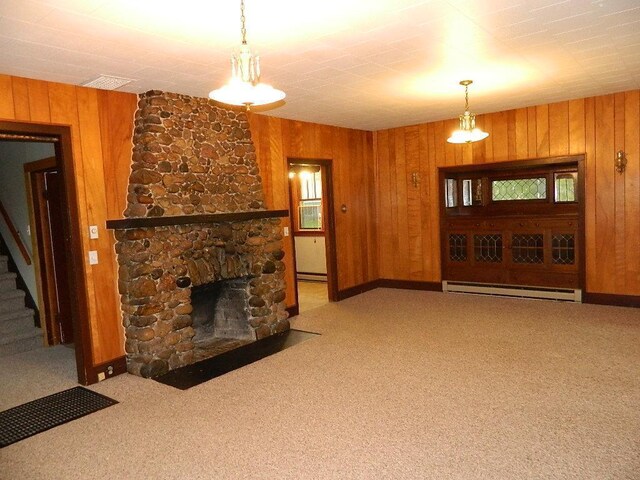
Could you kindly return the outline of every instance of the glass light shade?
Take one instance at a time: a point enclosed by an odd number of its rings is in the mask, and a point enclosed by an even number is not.
[[[259,56],[253,54],[243,38],[243,42],[237,52],[231,56],[231,80],[225,85],[209,93],[210,98],[218,102],[230,105],[244,106],[248,109],[252,106],[266,105],[277,102],[285,98],[285,93],[266,84],[260,83],[260,62]]]
[[[285,98],[285,93],[266,84],[262,83],[253,84],[233,77],[226,85],[209,93],[209,97],[213,100],[230,105],[245,106],[248,108],[252,106],[264,105],[277,102]]]
[[[470,143],[482,140],[488,137],[490,135],[475,126],[475,115],[470,113],[467,109],[464,114],[459,116],[460,122],[460,128],[452,133],[452,134],[447,140],[448,143],[459,144],[466,143]]]

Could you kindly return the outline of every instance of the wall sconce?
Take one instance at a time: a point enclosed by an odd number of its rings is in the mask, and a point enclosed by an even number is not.
[[[615,166],[617,172],[622,174],[624,171],[626,167],[627,161],[626,156],[624,151],[621,150],[616,153]]]

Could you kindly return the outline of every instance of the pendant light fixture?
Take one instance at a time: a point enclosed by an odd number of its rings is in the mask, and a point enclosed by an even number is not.
[[[486,138],[490,135],[475,126],[475,114],[473,114],[469,111],[468,88],[473,82],[472,80],[464,80],[459,83],[465,87],[465,109],[464,114],[459,116],[459,129],[453,132],[451,136],[447,140],[447,142],[457,144],[476,142]]]
[[[241,29],[242,43],[238,52],[231,55],[231,78],[227,84],[209,93],[209,97],[215,101],[230,105],[245,106],[248,111],[253,106],[273,104],[285,98],[285,93],[266,84],[260,82],[260,73],[259,56],[252,54],[246,40],[245,13],[245,7],[244,0],[240,1],[241,18]]]

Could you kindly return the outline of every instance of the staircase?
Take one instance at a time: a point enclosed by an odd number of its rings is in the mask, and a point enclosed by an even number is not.
[[[8,271],[8,260],[6,256],[0,256],[0,357],[40,348],[43,344],[42,331],[38,328],[34,327],[33,310],[26,308],[24,300],[25,293],[16,288],[16,274]]]

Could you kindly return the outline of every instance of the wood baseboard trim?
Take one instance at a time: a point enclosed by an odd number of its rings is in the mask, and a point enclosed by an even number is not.
[[[351,287],[338,291],[337,300],[340,301],[360,294],[374,289],[379,287],[380,280],[375,280],[369,282]]]
[[[640,308],[640,296],[625,295],[584,292],[583,299],[584,303],[629,307]]]
[[[381,279],[377,281],[379,287],[388,288],[407,289],[416,290],[431,291],[442,292],[442,282],[433,282],[421,281],[407,280],[385,279]]]
[[[289,318],[299,315],[299,305],[295,305],[293,306],[285,308],[289,315]]]
[[[99,373],[104,373],[106,379],[122,374],[127,372],[126,356],[122,356],[114,359],[113,360],[96,365],[87,370],[87,384],[93,384],[100,381],[99,376],[98,378]]]

